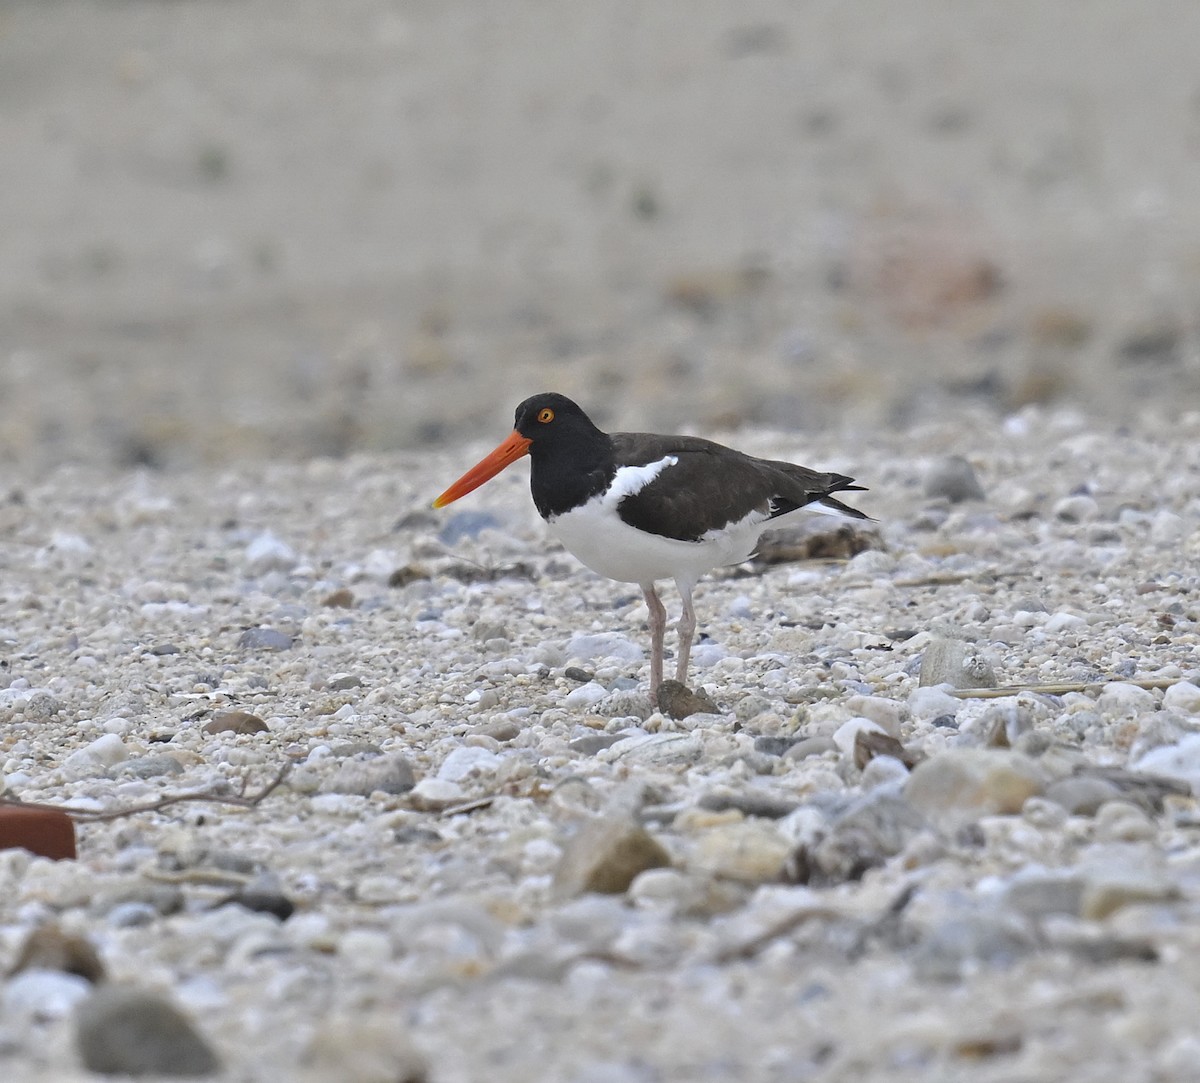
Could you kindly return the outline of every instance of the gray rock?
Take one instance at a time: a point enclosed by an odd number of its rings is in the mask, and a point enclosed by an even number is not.
[[[281,651],[290,649],[294,644],[294,638],[272,628],[261,627],[245,630],[238,639],[238,645],[246,649],[259,650]]]
[[[1012,878],[1004,889],[1001,897],[1005,908],[1020,913],[1034,921],[1055,914],[1079,915],[1084,885],[1081,877],[1073,870],[1049,870],[1039,869],[1020,872]]]
[[[936,461],[927,468],[924,480],[924,493],[929,498],[943,498],[955,503],[970,500],[982,500],[986,496],[970,462],[962,456],[952,455]]]
[[[928,687],[947,684],[954,688],[996,687],[997,678],[990,664],[974,646],[957,639],[939,638],[931,641],[923,653],[920,666],[919,687]]]
[[[778,819],[788,815],[798,807],[801,801],[790,795],[757,788],[748,787],[735,790],[724,788],[710,790],[700,798],[699,807],[712,811],[738,810],[746,815],[770,819]]]
[[[1018,913],[999,911],[977,911],[950,917],[933,925],[914,950],[912,960],[915,975],[922,980],[959,981],[973,965],[1009,966],[1039,947],[1037,935],[1027,919]]]
[[[871,791],[832,820],[827,832],[800,846],[795,854],[798,881],[819,885],[835,884],[859,879],[869,869],[881,865],[900,852],[913,837],[928,827],[928,821],[921,811],[893,790],[882,787]]]
[[[152,1074],[175,1077],[200,1077],[215,1074],[221,1066],[215,1052],[180,1011],[157,994],[127,986],[113,985],[99,988],[78,1005],[75,1014],[75,1043],[84,1065],[91,1072],[139,1076]]]
[[[389,794],[400,794],[412,789],[415,784],[415,778],[412,766],[406,757],[400,754],[392,754],[369,759],[352,758],[341,763],[335,772],[324,780],[320,788],[322,793],[339,793],[366,796],[378,791]]]
[[[1072,815],[1093,816],[1104,803],[1121,798],[1121,791],[1112,783],[1100,778],[1084,776],[1077,776],[1058,780],[1049,785],[1045,792],[1045,798],[1059,805]]]
[[[183,773],[183,767],[176,758],[168,754],[162,754],[132,759],[121,765],[115,774],[130,776],[142,779],[178,775]]]

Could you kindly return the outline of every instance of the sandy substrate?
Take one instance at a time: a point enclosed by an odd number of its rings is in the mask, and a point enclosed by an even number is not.
[[[845,561],[731,570],[700,585],[696,680],[719,710],[675,721],[644,702],[644,608],[633,590],[594,577],[547,543],[517,470],[437,516],[426,501],[482,449],[168,475],[73,468],[6,486],[2,509],[3,770],[9,796],[98,811],[184,792],[252,792],[290,763],[291,775],[255,809],[192,803],[79,827],[79,860],[58,863],[0,852],[0,963],[12,966],[32,930],[50,924],[93,945],[108,984],[129,984],[177,1005],[235,1080],[546,1080],[1185,1080],[1194,1070],[1200,882],[1200,687],[1196,559],[1200,499],[1199,418],[1098,437],[1085,414],[1029,411],[994,424],[983,415],[891,436],[742,434],[743,447],[854,473],[872,486],[862,505],[879,518],[880,545]],[[88,979],[33,966],[4,981],[0,1072],[21,1081],[85,1079],[73,1038]],[[923,494],[929,469],[966,443],[986,499],[956,503]],[[617,895],[583,891],[602,853],[625,846],[649,866]],[[918,684],[950,642],[948,676],[1027,689],[989,700]],[[235,709],[264,720],[261,733],[206,732],[216,716]],[[111,1024],[122,1049],[140,1040]]]

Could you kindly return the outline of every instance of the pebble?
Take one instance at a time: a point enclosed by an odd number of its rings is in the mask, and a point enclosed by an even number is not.
[[[926,496],[932,498],[943,498],[953,503],[971,500],[983,500],[986,496],[973,467],[967,459],[959,455],[950,455],[942,458],[932,463],[926,470],[923,487]]]
[[[682,720],[697,714],[720,714],[718,706],[704,691],[691,689],[677,681],[668,679],[662,682],[658,691],[658,706],[666,716],[678,720]]]
[[[608,689],[596,681],[590,681],[567,693],[563,700],[565,706],[574,708],[581,707],[593,708],[609,697]]]
[[[5,982],[0,1002],[3,1006],[5,1019],[16,1017],[38,1022],[46,1022],[67,1017],[93,990],[92,982],[86,977],[56,969],[27,968],[12,976]]]
[[[262,575],[272,571],[289,572],[297,564],[298,559],[293,549],[272,533],[268,531],[257,535],[246,547],[244,559],[247,572],[252,575]]]
[[[63,762],[63,767],[70,771],[88,770],[96,768],[110,768],[129,758],[129,749],[117,734],[109,733],[98,738],[79,750],[70,754]]]
[[[1038,762],[1019,752],[1000,749],[947,749],[917,765],[912,772],[905,788],[905,796],[915,807],[930,815],[950,810],[975,816],[1018,813],[1028,798],[1042,793],[1046,783],[1045,774]]]
[[[238,646],[252,650],[283,651],[291,649],[295,642],[293,637],[270,627],[260,627],[246,630],[238,638]]]
[[[1164,691],[1162,705],[1165,710],[1177,710],[1192,714],[1200,714],[1200,687],[1190,681],[1183,680],[1172,685]]]
[[[1194,795],[1200,795],[1200,734],[1190,734],[1176,744],[1155,748],[1142,755],[1133,766],[1135,771],[1179,780],[1189,785]]]
[[[410,761],[403,754],[392,754],[371,758],[353,758],[343,761],[332,774],[326,777],[320,785],[321,792],[328,795],[345,794],[368,796],[377,791],[388,794],[400,794],[412,789],[415,783],[415,775]]]
[[[503,757],[483,747],[465,746],[451,750],[438,769],[436,777],[442,781],[458,783],[472,777],[479,777],[494,774],[503,762]]]
[[[746,883],[760,883],[778,880],[791,853],[791,845],[786,837],[770,824],[760,820],[746,820],[739,822],[719,824],[702,831],[692,847],[686,863],[689,870]]]
[[[569,656],[587,660],[601,658],[624,662],[642,662],[645,656],[643,649],[625,635],[615,632],[588,633],[578,633],[572,636],[567,644],[566,651]]]
[[[216,1074],[221,1066],[215,1052],[178,1008],[154,993],[124,985],[105,985],[77,1004],[75,1011],[75,1044],[87,1071],[113,1075],[159,1075],[175,1077],[201,1077]]]
[[[105,976],[105,969],[99,955],[91,942],[85,938],[75,934],[66,933],[59,925],[51,923],[35,929],[27,936],[10,968],[10,975],[33,969],[51,970],[77,975],[93,983],[101,982]]]
[[[212,735],[220,733],[249,734],[264,732],[268,732],[269,728],[266,722],[258,716],[248,712],[240,711],[215,712],[211,720],[204,725],[203,732]]]
[[[615,817],[605,817],[588,820],[565,842],[560,860],[553,874],[552,889],[555,896],[560,899],[571,898],[587,892],[610,894],[623,894],[638,875],[648,869],[664,867],[671,864],[670,856],[657,840],[636,823]]]
[[[647,766],[652,765],[662,766],[677,765],[683,766],[694,763],[704,755],[703,743],[692,735],[680,733],[659,733],[647,735],[636,735],[625,738],[599,753],[598,758],[605,762],[623,761]]]
[[[426,811],[438,811],[465,800],[466,792],[458,782],[441,778],[427,777],[417,782],[408,795],[413,807]]]
[[[986,659],[971,645],[957,639],[935,638],[928,643],[922,656],[920,667],[919,686],[924,687],[947,685],[953,688],[992,688],[997,686],[996,674]]]
[[[418,1050],[408,1030],[391,1015],[374,1011],[364,1017],[360,1014],[338,1014],[322,1020],[311,1037],[305,1054],[305,1064],[313,1073],[316,1080],[337,1080],[341,1083],[428,1083],[430,1077],[427,1059]]]

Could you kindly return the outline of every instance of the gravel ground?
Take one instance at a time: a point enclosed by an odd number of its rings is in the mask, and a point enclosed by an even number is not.
[[[674,720],[644,698],[645,610],[634,589],[595,578],[547,542],[517,470],[446,513],[429,512],[428,501],[484,448],[165,474],[73,467],[6,483],[0,504],[0,714],[5,796],[97,812],[182,793],[253,794],[290,764],[290,775],[254,807],[194,801],[79,826],[79,860],[58,862],[0,851],[0,1074],[19,1081],[84,1080],[110,1047],[131,1058],[148,1043],[137,1019],[176,1008],[174,1056],[216,1057],[227,1080],[630,1080],[1180,1080],[1193,1078],[1198,1049],[1200,914],[1200,578],[1195,575],[1200,496],[1200,414],[1106,430],[1080,411],[1029,408],[997,422],[981,412],[897,435],[849,431],[809,437],[742,431],[738,446],[853,474],[870,487],[860,504],[880,521],[872,546],[849,559],[727,569],[700,584],[695,679],[718,709]],[[130,987],[151,999],[122,1014]],[[995,684],[994,698],[951,693]]]

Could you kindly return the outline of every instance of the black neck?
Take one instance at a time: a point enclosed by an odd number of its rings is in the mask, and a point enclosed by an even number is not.
[[[540,515],[548,520],[583,504],[607,488],[616,471],[611,438],[606,433],[594,428],[572,431],[570,443],[541,448],[536,441],[530,449],[531,465],[531,494]]]

